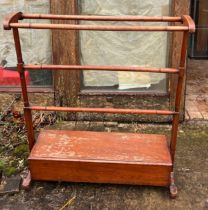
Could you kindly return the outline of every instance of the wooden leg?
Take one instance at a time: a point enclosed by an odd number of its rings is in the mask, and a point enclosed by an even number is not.
[[[174,199],[176,198],[178,193],[177,186],[175,184],[174,176],[174,172],[171,172],[170,179],[171,183],[170,184],[170,189],[169,187],[170,191],[170,196],[173,200]]]
[[[26,177],[24,179],[23,177],[22,185],[22,189],[27,190],[29,190],[31,182],[31,174],[29,170],[28,173]]]

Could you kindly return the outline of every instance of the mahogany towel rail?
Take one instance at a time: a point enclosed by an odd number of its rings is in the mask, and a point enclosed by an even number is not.
[[[174,181],[173,170],[179,120],[180,103],[186,67],[186,59],[188,35],[195,31],[195,25],[190,16],[184,15],[181,17],[152,17],[130,16],[97,16],[75,15],[32,14],[18,12],[7,16],[4,20],[4,29],[7,30],[13,29],[13,33],[17,58],[17,69],[20,76],[24,106],[25,121],[28,133],[28,139],[30,151],[29,160],[29,166],[30,172],[27,178],[23,182],[24,186],[29,185],[30,179],[39,180],[49,180],[85,182],[132,184],[163,186],[170,186],[170,196],[175,197],[177,193],[177,189]],[[37,29],[82,30],[111,31],[174,31],[182,32],[183,36],[180,62],[178,68],[159,68],[123,66],[98,66],[68,65],[24,64],[22,55],[19,31],[20,28]],[[152,110],[130,109],[100,108],[94,108],[31,106],[29,102],[28,97],[25,75],[25,70],[48,70],[82,70],[146,72],[155,73],[172,73],[178,75],[175,104],[175,110]],[[35,142],[34,132],[32,122],[32,110],[45,111],[80,112],[86,112],[134,114],[172,115],[173,119],[170,143],[169,144],[165,135],[143,134],[116,133],[73,131],[41,131],[38,138]],[[43,19],[97,21],[122,21],[145,22],[170,22],[172,25],[162,26],[126,26],[71,24],[61,24],[21,23],[18,21],[25,19]],[[181,25],[174,26],[173,23],[180,23]]]

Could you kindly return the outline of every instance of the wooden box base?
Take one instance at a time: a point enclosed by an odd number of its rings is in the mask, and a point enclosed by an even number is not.
[[[133,184],[143,185],[166,186],[170,186],[170,176],[172,169],[172,163],[166,136],[162,135],[143,134],[121,133],[92,132],[80,131],[66,131],[46,130],[41,132],[37,141],[32,150],[29,157],[29,166],[32,179],[37,180],[62,181],[79,182],[104,183]]]

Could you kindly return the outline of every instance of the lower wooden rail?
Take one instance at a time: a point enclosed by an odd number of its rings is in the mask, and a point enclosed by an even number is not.
[[[180,113],[172,111],[166,110],[152,110],[134,109],[126,109],[108,108],[90,108],[72,107],[64,107],[46,106],[28,106],[30,107],[25,107],[26,110],[46,111],[51,111],[70,112],[89,112],[94,113],[92,112],[103,113],[122,114],[137,114],[162,115],[175,115]]]
[[[128,71],[143,72],[162,73],[178,73],[179,71],[178,69],[174,68],[155,68],[147,67],[129,66],[104,66],[86,65],[51,65],[41,64],[37,65],[33,64],[27,64],[29,65],[24,65],[24,69],[29,70],[99,70],[104,71],[102,70],[109,71]]]

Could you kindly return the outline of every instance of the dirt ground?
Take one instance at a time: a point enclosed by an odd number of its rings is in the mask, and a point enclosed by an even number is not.
[[[21,190],[18,194],[0,196],[0,209],[5,210],[27,210],[31,209],[50,210],[61,209],[67,201],[74,198],[72,202],[64,209],[75,210],[144,210],[173,210],[203,210],[208,209],[208,133],[208,124],[200,122],[193,122],[180,125],[175,168],[176,183],[179,191],[178,198],[172,201],[169,197],[169,193],[168,189],[159,187],[134,186],[124,185],[119,185],[72,183],[44,182],[33,181],[29,191],[25,191]],[[124,132],[147,133],[165,133],[168,135],[170,131],[170,125],[146,124],[126,124],[95,122],[91,123],[87,122],[61,122],[52,127],[60,129],[72,129],[106,131],[111,132],[115,131]]]

